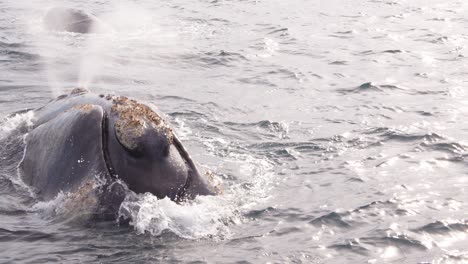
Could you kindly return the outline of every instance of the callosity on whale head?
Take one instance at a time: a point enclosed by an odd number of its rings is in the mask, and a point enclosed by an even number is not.
[[[174,132],[162,118],[148,106],[122,96],[108,96],[92,94],[83,89],[74,89],[70,95],[61,96],[35,111],[34,126],[25,139],[26,145],[24,157],[19,166],[23,181],[33,187],[41,199],[51,199],[61,192],[80,192],[86,186],[97,181],[105,182],[103,189],[98,191],[100,196],[98,203],[110,203],[113,211],[123,200],[122,192],[117,186],[122,182],[135,193],[149,192],[160,198],[168,197],[173,200],[190,199],[198,195],[211,195],[217,193],[217,188],[212,185],[207,175],[201,173],[188,153]]]

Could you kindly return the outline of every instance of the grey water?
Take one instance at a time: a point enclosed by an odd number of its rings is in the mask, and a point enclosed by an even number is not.
[[[172,124],[193,157],[200,165],[214,172],[225,191],[218,197],[202,197],[188,204],[179,204],[144,193],[122,204],[132,217],[129,226],[111,222],[81,223],[61,217],[68,194],[62,194],[53,201],[38,202],[16,174],[16,164],[0,167],[0,263],[366,263],[468,263],[468,123],[465,118],[468,113],[468,25],[466,1],[419,0],[331,0],[327,1],[281,0],[53,1],[0,0],[0,138],[6,143],[0,147],[1,165],[21,156],[20,139],[8,139],[30,121],[32,113],[23,110],[38,108],[53,98],[78,86],[85,86],[94,92],[124,95],[157,106]],[[88,35],[45,31],[41,20],[47,9],[56,6],[74,7],[96,15],[111,26],[108,32]]]

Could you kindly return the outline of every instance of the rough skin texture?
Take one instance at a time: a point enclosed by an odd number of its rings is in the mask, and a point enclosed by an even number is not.
[[[92,109],[93,111],[94,106],[91,104],[79,104],[81,105],[77,105],[73,107],[72,108],[72,109],[77,110],[83,111],[85,113],[89,113]],[[67,109],[66,111],[68,111]]]
[[[118,140],[129,149],[136,149],[138,146],[138,139],[144,135],[146,130],[151,128],[160,131],[162,130],[169,144],[173,143],[173,133],[169,126],[164,121],[164,120],[149,107],[123,96],[112,97],[112,104],[111,113],[119,115],[115,125],[115,130]]]

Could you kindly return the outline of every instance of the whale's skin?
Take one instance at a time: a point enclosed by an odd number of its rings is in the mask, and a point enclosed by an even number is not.
[[[83,34],[99,32],[105,26],[103,22],[95,16],[93,15],[77,9],[61,7],[54,7],[47,11],[43,18],[43,22],[46,29],[53,31],[79,33]]]
[[[201,173],[188,153],[167,122],[150,107],[123,96],[98,95],[79,88],[66,95],[60,96],[42,107],[34,110],[33,127],[25,138],[24,156],[18,167],[22,180],[33,189],[41,200],[51,200],[60,193],[83,193],[83,197],[91,194],[96,197],[94,202],[99,210],[114,215],[125,196],[125,187],[136,193],[151,193],[159,198],[167,197],[175,201],[193,198],[198,195],[214,195],[218,190],[212,185],[207,175]]]

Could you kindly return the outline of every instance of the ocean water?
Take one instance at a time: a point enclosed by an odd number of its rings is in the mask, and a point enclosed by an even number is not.
[[[308,1],[304,0],[239,0],[97,1],[0,0],[0,188],[0,263],[367,263],[468,263],[468,122],[464,121],[468,113],[468,25],[466,1],[419,0]],[[121,207],[121,213],[131,219],[127,226],[112,222],[85,222],[69,217],[70,211],[81,210],[71,194],[63,193],[51,201],[39,201],[17,176],[16,165],[22,154],[22,134],[31,124],[34,109],[77,86],[88,87],[92,92],[125,95],[155,106],[165,114],[198,164],[214,172],[225,193],[215,197],[200,197],[190,203],[179,204],[147,194],[129,195]],[[101,18],[110,27],[105,32],[87,35],[48,31],[43,28],[42,17],[48,9],[55,6],[78,8]]]

